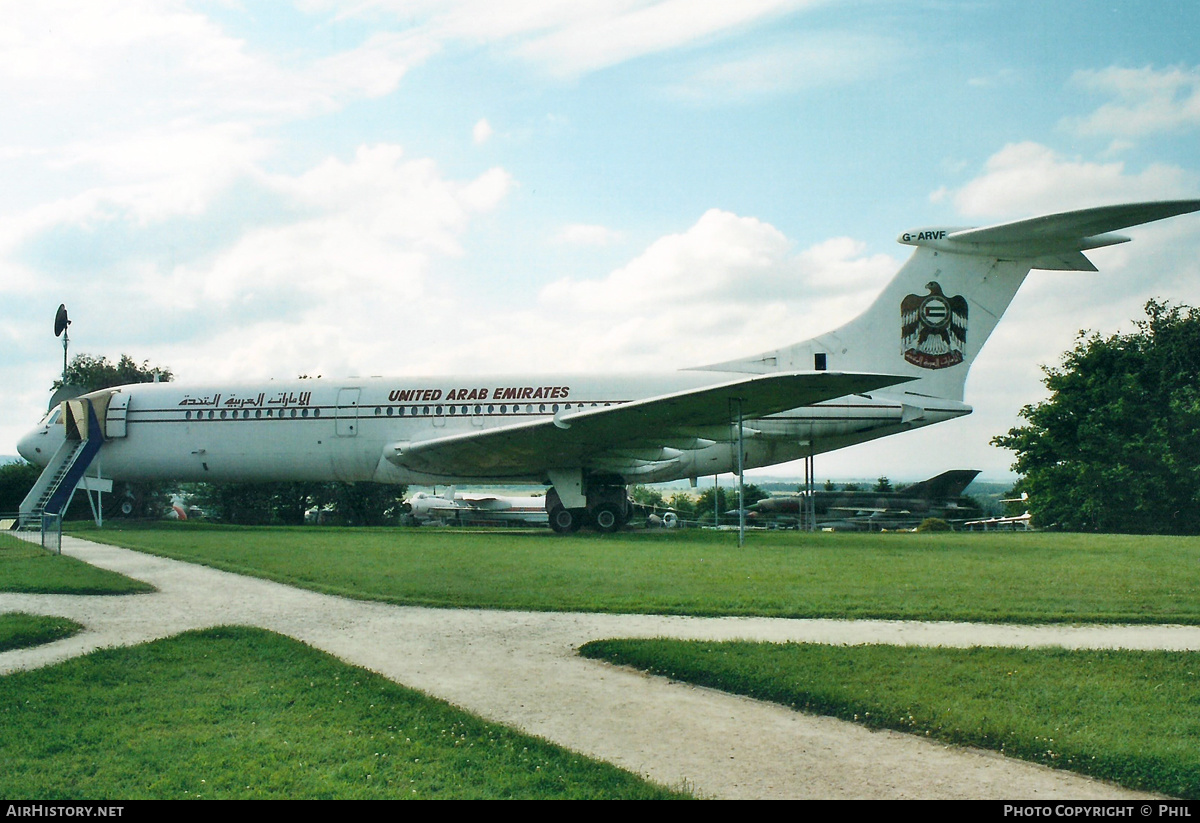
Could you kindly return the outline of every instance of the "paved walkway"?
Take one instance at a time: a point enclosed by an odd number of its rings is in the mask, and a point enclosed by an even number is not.
[[[1049,799],[1133,798],[1142,796],[1068,773],[897,733],[872,731],[834,719],[804,715],[780,707],[644,675],[577,656],[574,649],[589,640],[612,637],[790,640],[836,643],[869,642],[958,646],[983,645],[1200,649],[1200,627],[1026,627],[969,624],[541,613],[401,607],[354,601],[72,538],[64,538],[63,553],[152,584],[158,593],[120,597],[0,594],[0,610],[65,616],[86,625],[85,632],[38,648],[0,653],[0,673],[51,664],[107,646],[132,645],[202,627],[237,624],[257,626],[285,634],[473,712],[644,775],[660,784],[689,787],[707,798],[890,798]]]

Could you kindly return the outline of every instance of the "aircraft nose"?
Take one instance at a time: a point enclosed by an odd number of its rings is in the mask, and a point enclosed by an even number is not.
[[[28,432],[18,440],[17,451],[23,458],[31,463],[44,466],[48,461],[50,456],[42,445],[46,438],[46,429],[38,428]]]

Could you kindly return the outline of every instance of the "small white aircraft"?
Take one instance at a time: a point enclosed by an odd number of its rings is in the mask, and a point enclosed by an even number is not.
[[[66,401],[20,441],[17,449],[30,461],[48,467],[26,506],[53,509],[78,483],[117,480],[225,481],[340,480],[422,485],[531,483],[549,485],[544,504],[553,530],[570,533],[586,522],[602,532],[615,531],[631,516],[625,485],[684,479],[782,463],[966,415],[963,393],[968,369],[1031,269],[1097,271],[1082,252],[1130,240],[1112,231],[1199,210],[1200,199],[1118,205],[1074,211],[980,228],[931,227],[904,232],[897,241],[916,250],[872,305],[860,316],[834,331],[761,354],[672,373],[632,375],[528,375],[313,379],[250,384],[221,381],[199,386],[176,383],[126,385]]]
[[[543,496],[511,496],[484,494],[459,494],[454,486],[450,486],[440,495],[423,492],[416,492],[404,501],[404,507],[414,520],[420,523],[434,521],[463,524],[484,523],[516,523],[543,526],[547,524],[547,514]]]

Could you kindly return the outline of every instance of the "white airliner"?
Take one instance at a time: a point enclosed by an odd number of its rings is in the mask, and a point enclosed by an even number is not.
[[[1097,271],[1082,251],[1129,241],[1114,231],[1200,209],[1200,200],[1116,205],[1057,214],[981,228],[931,227],[904,232],[897,241],[916,250],[867,311],[835,331],[758,355],[671,373],[632,375],[573,374],[314,379],[260,383],[140,384],[99,391],[62,404],[18,443],[20,454],[46,467],[40,501],[52,512],[63,496],[48,478],[60,473],[71,490],[83,475],[119,480],[224,481],[340,480],[428,485],[529,483],[549,485],[544,504],[555,531],[572,532],[586,522],[603,532],[617,530],[630,516],[625,485],[691,478],[738,470],[740,452],[745,469],[782,463],[966,415],[963,390],[969,368],[1030,269]]]

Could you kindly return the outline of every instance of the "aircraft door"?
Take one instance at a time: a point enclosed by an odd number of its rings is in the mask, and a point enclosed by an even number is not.
[[[335,411],[335,419],[336,435],[340,437],[353,437],[357,435],[358,431],[359,402],[361,390],[357,388],[344,388],[339,390],[337,398],[337,407]]]
[[[110,395],[107,411],[104,418],[105,434],[107,438],[118,438],[126,436],[126,425],[129,395],[119,392],[115,392]]]

